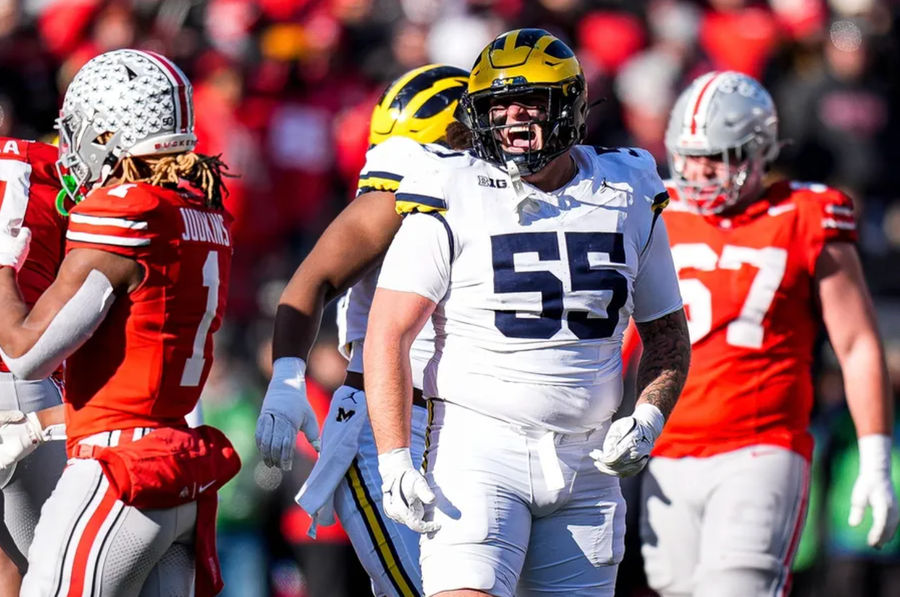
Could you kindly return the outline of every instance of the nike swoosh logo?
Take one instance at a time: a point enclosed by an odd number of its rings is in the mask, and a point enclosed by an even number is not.
[[[213,481],[206,484],[202,485],[198,488],[198,494],[202,493],[207,489],[216,483],[216,481]]]

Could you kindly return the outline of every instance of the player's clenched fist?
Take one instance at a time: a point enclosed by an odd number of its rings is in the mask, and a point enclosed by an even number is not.
[[[45,440],[43,429],[35,413],[31,412],[26,414],[17,410],[0,411],[0,469],[8,467],[29,455]]]
[[[866,540],[870,546],[881,548],[892,538],[900,521],[896,494],[891,481],[891,439],[888,435],[873,434],[861,437],[858,442],[860,458],[859,465],[859,474],[852,491],[850,512],[848,522],[853,528],[862,522],[866,507],[872,507],[872,524]]]
[[[662,431],[665,420],[660,410],[654,405],[647,403],[640,403],[631,416],[622,418],[612,423],[604,440],[603,450],[594,450],[589,454],[594,460],[595,467],[603,473],[620,477],[628,477],[636,474],[645,466],[656,439]]]
[[[31,235],[30,229],[26,227],[22,227],[22,219],[16,219],[0,224],[0,266],[6,266],[13,267],[17,273],[26,260],[29,250]]]
[[[291,470],[297,433],[300,429],[316,450],[320,448],[318,422],[306,395],[305,373],[306,365],[302,359],[293,357],[282,357],[273,362],[273,375],[266,392],[256,428],[256,443],[266,465],[277,466],[283,470]]]
[[[391,519],[401,523],[418,533],[431,533],[441,528],[438,523],[424,520],[424,505],[434,503],[435,496],[423,475],[413,467],[409,448],[402,448],[378,455],[379,472],[382,478],[383,504],[385,512]]]

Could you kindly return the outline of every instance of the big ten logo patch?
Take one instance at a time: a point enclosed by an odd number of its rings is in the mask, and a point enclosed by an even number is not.
[[[508,181],[505,179],[495,179],[482,175],[478,175],[478,185],[484,187],[502,189],[508,187]]]

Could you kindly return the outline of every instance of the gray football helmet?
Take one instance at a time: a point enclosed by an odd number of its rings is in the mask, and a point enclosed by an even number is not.
[[[733,71],[707,73],[694,80],[678,98],[671,113],[665,137],[670,169],[681,199],[691,202],[702,213],[719,213],[746,197],[746,189],[758,188],[767,165],[777,157],[779,150],[777,113],[770,94],[752,77]],[[688,181],[684,175],[685,159],[691,156],[705,156],[724,163],[729,174],[725,177],[702,181]]]
[[[159,155],[193,150],[196,144],[191,84],[182,71],[168,59],[153,52],[123,49],[104,53],[92,59],[80,69],[67,89],[60,115],[56,122],[60,138],[60,157],[57,168],[65,190],[77,203],[83,193],[105,182],[125,156]]]

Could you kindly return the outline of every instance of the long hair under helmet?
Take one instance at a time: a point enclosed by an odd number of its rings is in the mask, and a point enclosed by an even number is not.
[[[423,144],[437,142],[444,139],[447,129],[458,113],[459,101],[466,87],[469,73],[463,69],[443,64],[431,64],[408,71],[389,85],[376,104],[371,117],[369,144],[374,146],[393,136],[405,136]]]
[[[710,72],[694,80],[678,98],[672,110],[665,136],[665,141],[671,172],[681,199],[693,205],[700,213],[717,215],[743,198],[742,189],[754,186],[747,183],[763,175],[767,165],[777,157],[780,147],[778,140],[778,119],[772,98],[759,82],[747,75],[733,71]],[[685,159],[694,156],[704,156],[724,163],[729,174],[724,178],[700,182],[689,182],[684,175]]]
[[[121,49],[104,53],[90,60],[80,69],[67,89],[60,115],[56,122],[60,139],[60,158],[56,165],[65,190],[76,203],[92,186],[104,184],[125,157],[158,156],[192,151],[198,142],[194,132],[194,113],[191,84],[182,71],[170,60],[153,52],[128,49]]]
[[[480,157],[506,170],[508,162],[512,162],[523,176],[538,172],[552,160],[582,140],[586,132],[587,102],[587,88],[581,67],[574,53],[564,42],[542,29],[519,29],[502,34],[485,47],[473,65],[466,92],[462,99],[473,134],[474,149]],[[490,107],[498,99],[532,98],[537,94],[547,94],[547,118],[512,124],[490,122]],[[541,149],[529,149],[521,153],[504,152],[500,139],[503,129],[516,128],[523,131],[527,126],[529,137],[534,124],[541,128],[543,141]]]

